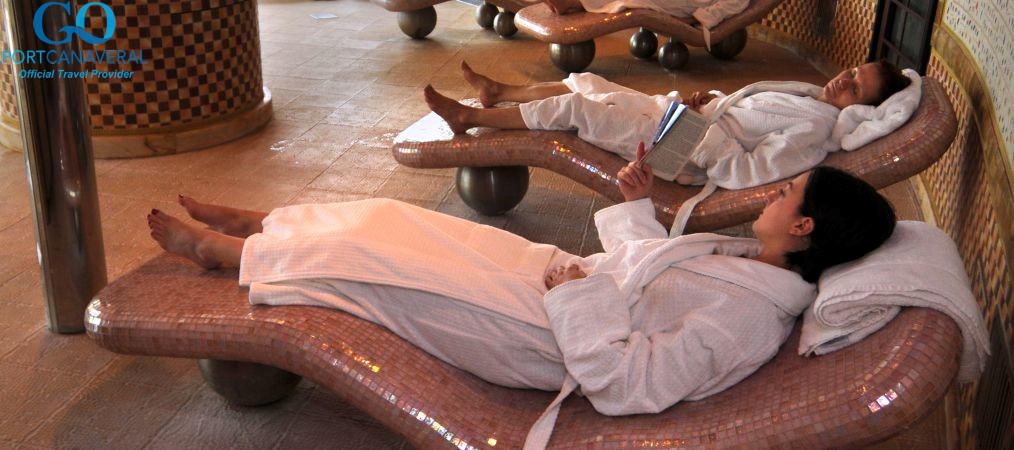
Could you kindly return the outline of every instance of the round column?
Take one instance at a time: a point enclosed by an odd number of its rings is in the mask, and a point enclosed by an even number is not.
[[[103,56],[118,51],[136,54],[142,61],[84,61],[83,66],[95,157],[105,158],[148,156],[186,152],[231,141],[263,127],[271,118],[270,92],[263,85],[261,67],[256,2],[252,0],[160,0],[145,2],[116,0],[108,3],[114,13],[116,28],[111,40],[94,45],[81,41],[81,51]],[[13,82],[20,68],[8,61],[0,70],[0,146],[20,149],[17,103],[13,93]],[[86,11],[85,28],[98,37],[106,32],[106,10],[91,6]],[[75,0],[78,10],[91,1]],[[114,73],[120,76],[105,78],[102,73]],[[4,37],[0,48],[10,48]],[[54,7],[45,14],[61,13]]]

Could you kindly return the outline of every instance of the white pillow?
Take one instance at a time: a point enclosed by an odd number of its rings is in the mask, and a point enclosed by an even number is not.
[[[978,304],[970,288],[970,284],[956,245],[947,234],[931,225],[915,221],[900,221],[891,237],[880,247],[861,259],[827,269],[818,281],[818,295],[816,301],[804,314],[804,323],[799,349],[800,354],[826,354],[854,343],[887,324],[901,306],[927,307],[943,312],[955,320],[962,332],[964,343],[959,379],[968,380],[982,372],[989,351],[987,335]]]

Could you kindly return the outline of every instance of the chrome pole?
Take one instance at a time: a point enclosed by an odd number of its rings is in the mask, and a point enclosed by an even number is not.
[[[36,225],[38,249],[46,308],[48,329],[58,333],[75,333],[84,331],[84,311],[91,298],[107,281],[88,114],[83,79],[21,78],[21,70],[81,71],[80,64],[67,61],[54,64],[46,62],[31,64],[26,61],[13,67],[28,176],[33,198],[33,214]],[[46,44],[37,36],[33,24],[35,13],[47,0],[3,0],[9,42],[13,49],[32,50],[78,51],[78,39],[74,38],[65,44]],[[47,36],[61,36],[61,27],[74,25],[74,16],[51,7],[40,24]]]

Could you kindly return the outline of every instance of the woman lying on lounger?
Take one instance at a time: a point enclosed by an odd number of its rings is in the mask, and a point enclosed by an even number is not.
[[[682,400],[699,400],[734,385],[774,356],[801,312],[815,299],[815,282],[825,268],[863,256],[886,240],[894,228],[895,217],[890,204],[865,182],[835,168],[819,167],[792,180],[768,199],[768,204],[753,226],[757,240],[702,233],[668,239],[646,195],[652,186],[650,167],[631,166],[620,173],[628,201],[599,211],[595,217],[605,252],[585,257],[568,254],[554,246],[534,243],[511,233],[392,200],[377,199],[335,204],[294,205],[263,213],[210,205],[180,195],[179,201],[191,217],[211,227],[196,227],[155,209],[147,217],[152,236],[166,251],[181,255],[206,268],[239,266],[239,285],[248,286],[251,304],[313,305],[337,308],[384,326],[438,358],[493,383],[511,387],[553,390],[576,383],[598,411],[611,415],[658,412]]]
[[[875,62],[844,71],[821,88],[805,82],[773,81],[753,83],[728,96],[696,92],[682,101],[714,122],[680,174],[655,174],[664,179],[697,185],[712,181],[716,186],[732,190],[747,188],[794,176],[820,163],[829,152],[841,148],[832,135],[842,109],[855,104],[877,105],[909,84],[911,80],[887,62]],[[461,133],[472,127],[481,126],[507,129],[576,130],[581,139],[631,161],[635,157],[631,142],[650,142],[668,104],[679,97],[678,93],[650,96],[608,81],[590,73],[572,74],[563,81],[516,86],[499,83],[475,72],[462,62],[463,77],[479,92],[479,100],[485,108],[471,108],[441,95],[430,86],[425,89],[425,99],[432,110],[443,118],[455,133]],[[522,102],[518,107],[488,108],[501,101]]]

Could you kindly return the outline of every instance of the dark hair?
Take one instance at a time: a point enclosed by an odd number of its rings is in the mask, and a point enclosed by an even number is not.
[[[804,216],[812,218],[814,226],[809,238],[809,247],[803,250],[789,253],[787,259],[790,265],[797,269],[805,280],[812,283],[817,281],[823,270],[835,265],[857,259],[880,246],[893,232],[897,220],[891,204],[869,184],[845,171],[827,166],[819,166],[810,172],[804,191],[799,213]]]
[[[877,106],[894,94],[909,86],[911,79],[902,73],[900,69],[885,60],[880,60],[873,63],[881,82],[881,87],[872,105]]]

